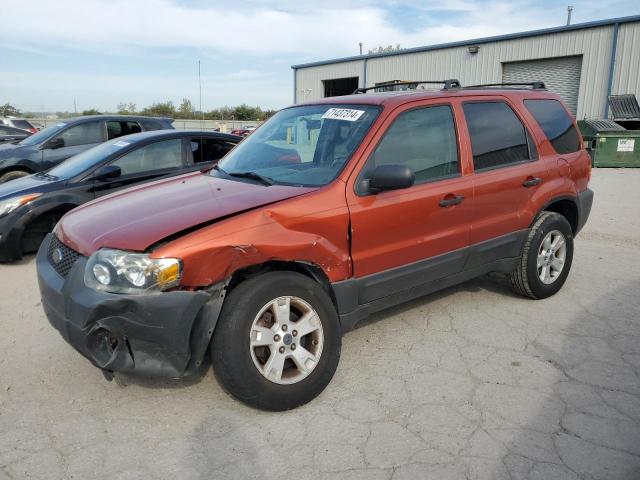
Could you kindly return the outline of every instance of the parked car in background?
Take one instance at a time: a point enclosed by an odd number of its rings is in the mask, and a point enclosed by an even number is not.
[[[249,135],[255,131],[257,127],[255,126],[244,126],[244,127],[236,129],[231,130],[231,134],[237,135],[240,136],[245,137]]]
[[[280,110],[206,174],[197,172],[114,194],[68,213],[45,240],[36,259],[43,308],[50,322],[64,338],[109,377],[113,372],[174,378],[196,374],[209,351],[216,376],[227,391],[251,406],[269,410],[289,410],[310,401],[328,385],[339,363],[342,335],[370,314],[490,272],[506,274],[516,293],[531,299],[545,299],[560,291],[571,270],[575,238],[589,217],[594,192],[588,189],[592,166],[571,114],[557,95],[547,92],[539,81],[530,88],[461,87],[458,81],[448,80],[442,90],[377,93],[329,98]],[[414,335],[399,324],[399,334],[412,343]]]
[[[30,132],[31,133],[35,133],[38,131],[37,127],[28,120],[20,118],[14,117],[0,117],[0,125],[3,125],[16,128],[22,129]]]
[[[111,140],[79,154],[58,165],[48,172],[35,174],[0,185],[0,261],[19,260],[23,254],[36,251],[44,237],[65,213],[84,203],[117,190],[160,178],[211,167],[240,141],[240,137],[220,133],[180,130],[164,130],[135,134]]]
[[[0,144],[7,143],[11,143],[20,141],[26,138],[32,134],[31,132],[17,128],[12,127],[3,125],[0,125]]]
[[[41,123],[30,120],[30,123],[39,131],[45,128]]]
[[[122,136],[145,131],[167,129],[173,129],[172,119],[135,116],[107,115],[98,115],[65,119],[28,137],[16,144],[8,144],[0,145],[0,183],[50,169],[68,158],[91,148],[105,141]]]

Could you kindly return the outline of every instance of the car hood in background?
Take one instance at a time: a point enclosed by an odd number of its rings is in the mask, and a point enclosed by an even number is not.
[[[152,245],[176,233],[238,213],[309,192],[316,189],[276,185],[268,186],[249,182],[223,179],[198,172],[132,188],[86,204],[77,208],[65,216],[57,225],[56,232],[61,241],[84,255],[89,255],[102,247],[136,251],[144,251]]]
[[[44,193],[56,189],[61,183],[65,183],[67,181],[55,178],[57,177],[49,177],[37,174],[19,178],[0,184],[0,201],[19,196],[34,193]]]
[[[19,156],[24,155],[28,155],[32,153],[35,149],[34,147],[12,144],[13,143],[4,143],[0,145],[0,162],[5,159]]]

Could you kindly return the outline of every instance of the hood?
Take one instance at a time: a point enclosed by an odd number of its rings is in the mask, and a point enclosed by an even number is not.
[[[19,156],[27,152],[30,153],[33,151],[33,147],[26,146],[9,143],[2,143],[0,146],[0,162],[5,159],[10,158],[15,156]]]
[[[51,189],[62,181],[54,178],[36,174],[25,177],[23,177],[0,184],[0,201],[21,195],[33,193],[44,193],[51,190]]]
[[[137,251],[142,251],[171,235],[237,213],[306,193],[316,189],[275,185],[269,186],[214,177],[198,172],[132,188],[86,204],[70,212],[57,224],[56,233],[61,241],[84,255],[89,255],[103,247]]]

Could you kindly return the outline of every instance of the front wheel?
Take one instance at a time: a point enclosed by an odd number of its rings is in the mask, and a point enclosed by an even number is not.
[[[510,278],[513,289],[519,294],[535,299],[541,299],[546,298],[558,292],[564,284],[571,268],[573,253],[573,233],[570,225],[565,217],[555,212],[543,212],[536,220],[530,231],[524,246],[521,259],[515,271],[511,273]]]
[[[227,391],[240,400],[257,408],[274,411],[288,410],[307,403],[321,393],[333,377],[339,361],[341,344],[341,333],[337,312],[329,297],[318,283],[301,274],[290,272],[271,272],[243,282],[232,291],[225,301],[211,346],[211,357],[216,376]]]

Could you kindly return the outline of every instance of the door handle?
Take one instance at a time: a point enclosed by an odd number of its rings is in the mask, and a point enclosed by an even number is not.
[[[527,188],[532,187],[538,185],[542,183],[542,179],[538,177],[529,176],[525,181],[524,181],[522,185]]]
[[[460,195],[454,195],[450,194],[446,196],[439,202],[439,206],[444,208],[462,203],[464,200],[464,196]]]

